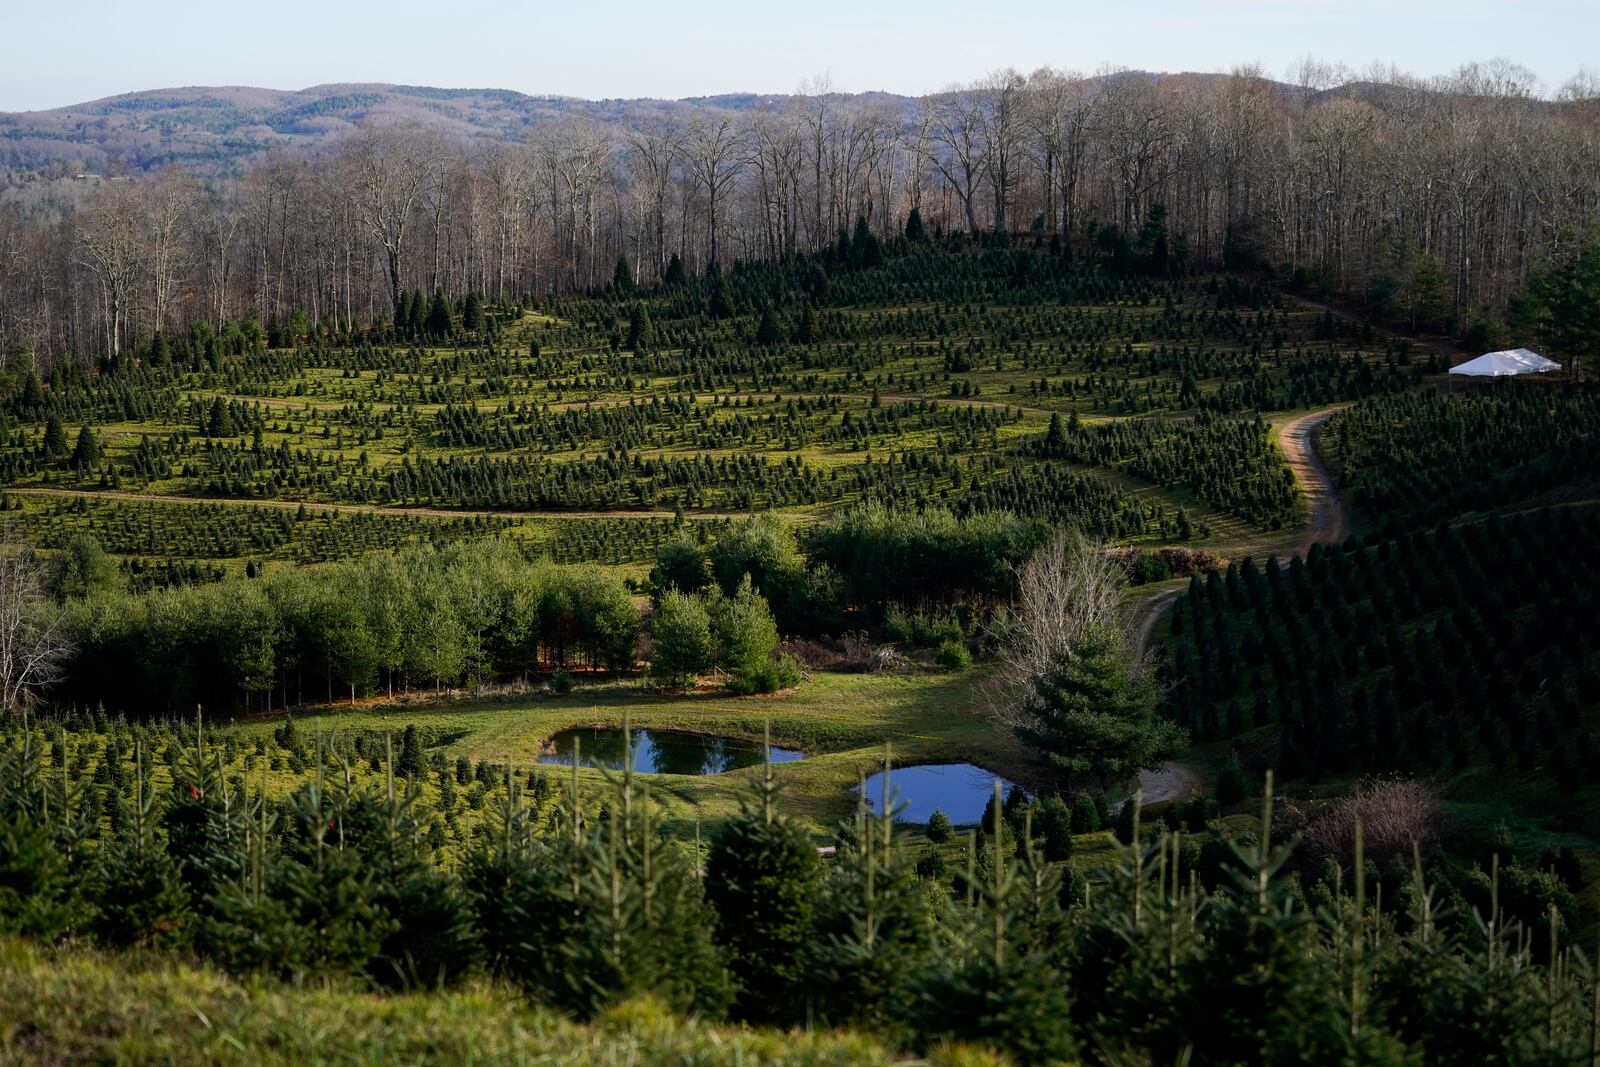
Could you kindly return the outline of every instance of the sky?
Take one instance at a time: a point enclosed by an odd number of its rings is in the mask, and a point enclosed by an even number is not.
[[[591,98],[682,97],[731,92],[792,93],[804,79],[827,73],[838,90],[919,94],[1009,65],[1025,72],[1044,65],[1090,73],[1102,64],[1161,71],[1221,71],[1249,61],[1282,78],[1306,54],[1361,70],[1378,61],[1421,75],[1447,74],[1465,62],[1504,58],[1531,69],[1549,93],[1585,66],[1600,71],[1600,0],[1073,0],[794,0],[780,5],[753,0],[530,0],[54,0],[0,0],[0,111],[48,109],[136,90],[197,85],[247,85],[292,90],[331,82],[377,82],[500,89]]]

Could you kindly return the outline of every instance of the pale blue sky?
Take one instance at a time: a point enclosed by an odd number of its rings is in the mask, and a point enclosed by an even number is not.
[[[1206,4],[1166,0],[969,0],[794,0],[783,5],[732,0],[595,0],[561,4],[499,0],[59,0],[0,0],[0,111],[50,108],[138,89],[191,85],[251,85],[290,89],[330,82],[368,81],[497,88],[586,97],[678,97],[736,91],[789,92],[808,76],[829,70],[838,89],[919,93],[1005,65],[1028,70],[1044,64],[1090,72],[1103,61],[1150,70],[1224,70],[1239,62],[1257,61],[1278,77],[1305,53],[1362,69],[1375,60],[1426,75],[1446,73],[1466,61],[1504,57],[1534,70],[1549,93],[1585,65],[1600,69],[1600,0],[1437,0],[1212,0]]]

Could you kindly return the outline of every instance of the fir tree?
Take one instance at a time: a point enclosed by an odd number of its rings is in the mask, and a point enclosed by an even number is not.
[[[656,340],[654,327],[647,307],[642,301],[633,306],[630,316],[626,348],[638,352],[647,352],[655,347]]]
[[[907,240],[914,242],[923,242],[927,236],[919,208],[912,208],[908,214],[904,230],[904,235]]]
[[[190,906],[175,859],[156,841],[152,813],[154,798],[145,784],[142,748],[136,748],[135,798],[129,826],[100,851],[90,897],[95,909],[94,929],[101,941],[118,946],[184,947],[189,941],[191,924]]]
[[[736,993],[736,1010],[741,1017],[752,1021],[791,1025],[804,1021],[805,954],[813,935],[811,924],[818,877],[817,854],[808,834],[776,809],[777,787],[770,760],[754,786],[754,803],[747,801],[714,840],[706,864],[706,894],[717,915],[717,940],[727,954]]]
[[[865,269],[880,267],[883,261],[882,249],[877,237],[872,231],[864,216],[858,216],[854,234],[851,244],[851,259],[858,266]]]
[[[437,339],[446,337],[452,332],[452,318],[449,306],[444,297],[442,291],[436,291],[428,311],[424,327],[428,336]]]
[[[842,828],[834,869],[820,902],[810,968],[810,998],[815,1017],[831,1025],[860,1025],[888,1034],[908,1035],[917,1009],[918,981],[932,964],[933,928],[913,862],[895,840],[892,799],[879,816],[869,819],[863,799],[853,822]],[[892,797],[887,779],[884,785],[886,797]]]
[[[420,739],[415,724],[408,724],[403,732],[402,749],[396,769],[396,773],[409,780],[419,780],[427,772],[421,750]]]
[[[70,463],[75,471],[81,474],[87,473],[101,461],[101,444],[98,436],[89,425],[84,425],[78,434]]]
[[[731,289],[722,272],[713,265],[710,283],[711,292],[708,311],[713,318],[724,319],[732,317],[736,312]]]
[[[1046,675],[1036,680],[1034,695],[1027,705],[1029,721],[1016,732],[1061,771],[1069,786],[1073,774],[1094,774],[1104,786],[1110,779],[1124,777],[1175,752],[1183,742],[1182,734],[1171,724],[1155,717],[1156,690],[1152,679],[1138,668],[1123,633],[1107,625],[1091,628],[1068,654],[1062,657]]]
[[[673,253],[663,274],[662,280],[663,284],[670,287],[683,285],[686,280],[686,272],[680,257],[677,253]]]
[[[224,438],[233,436],[236,432],[230,408],[221,396],[213,398],[204,427],[205,436],[212,438]]]
[[[613,271],[612,285],[613,289],[619,292],[630,292],[633,287],[633,274],[628,260],[625,255],[619,255]]]
[[[782,339],[782,330],[775,309],[769,305],[764,309],[756,331],[756,342],[764,347],[771,347],[777,345]]]
[[[462,329],[468,332],[475,333],[482,329],[485,323],[485,319],[482,298],[474,291],[468,293],[464,300],[462,308]]]
[[[52,460],[66,455],[68,451],[68,445],[65,433],[59,418],[52,413],[47,419],[41,443],[40,456],[47,460]]]
[[[815,307],[808,304],[800,316],[794,332],[794,338],[797,343],[808,344],[813,343],[820,339],[821,333],[820,319]]]
[[[392,771],[386,774],[383,796],[362,801],[372,812],[373,832],[357,844],[365,854],[373,884],[372,901],[385,912],[391,924],[367,970],[381,984],[410,988],[437,988],[459,981],[477,962],[481,951],[474,928],[472,906],[457,877],[431,864],[425,855],[423,829],[416,814],[421,784],[410,779],[403,795],[396,792]]]
[[[77,913],[73,875],[51,829],[47,813],[50,806],[48,792],[41,775],[41,756],[32,730],[23,730],[16,743],[0,747],[0,933],[29,935],[52,941],[72,929]]]

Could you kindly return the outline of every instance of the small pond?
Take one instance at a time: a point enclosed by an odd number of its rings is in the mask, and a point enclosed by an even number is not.
[[[633,769],[638,772],[686,775],[710,775],[761,765],[763,761],[761,742],[747,739],[668,730],[636,729],[631,732]],[[579,728],[560,732],[551,739],[540,759],[541,764],[572,765],[574,743],[577,739],[580,766],[621,771],[626,751],[623,731],[618,728]],[[773,763],[793,762],[804,758],[801,751],[772,746],[769,753]]]
[[[891,800],[897,801],[901,808],[896,818],[907,823],[926,823],[936,808],[942,810],[952,823],[959,825],[975,825],[979,823],[992,796],[997,775],[969,763],[955,763],[892,768],[889,777]],[[869,810],[881,811],[884,788],[884,772],[880,771],[864,781]],[[1013,783],[1000,778],[1003,792],[1009,792]]]

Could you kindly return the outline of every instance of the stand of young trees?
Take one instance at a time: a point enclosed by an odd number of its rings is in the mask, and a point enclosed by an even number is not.
[[[1497,61],[1428,81],[1383,69],[1358,74],[1307,61],[1286,85],[1248,67],[1218,76],[1168,76],[1108,69],[1091,76],[1045,68],[1026,76],[1009,70],[912,100],[848,97],[825,84],[741,110],[711,105],[627,108],[603,119],[578,113],[537,123],[523,142],[458,143],[425,125],[364,126],[326,159],[275,156],[233,180],[203,182],[179,167],[98,184],[75,210],[0,208],[0,348],[34,351],[46,360],[120,355],[161,337],[247,318],[293,331],[407,321],[431,330],[444,296],[520,297],[661,281],[735,260],[779,259],[832,245],[860,219],[867,234],[1030,231],[1097,239],[1117,256],[1140,252],[1162,275],[1189,262],[1283,269],[1285,279],[1371,300],[1381,311],[1419,325],[1466,327],[1496,317],[1546,264],[1570,227],[1592,218],[1600,198],[1600,90],[1580,77],[1545,99],[1527,70]]]
[[[1168,714],[1200,740],[1241,738],[1289,777],[1317,779],[1356,773],[1454,771],[1485,765],[1531,777],[1541,791],[1550,790],[1577,827],[1596,830],[1593,801],[1600,778],[1600,630],[1596,622],[1600,587],[1576,547],[1592,544],[1600,525],[1585,509],[1561,509],[1410,534],[1370,546],[1318,547],[1304,560],[1237,563],[1192,585],[1172,611],[1164,670]]]
[[[0,745],[0,935],[197,955],[231,975],[387,989],[442,989],[485,974],[584,1020],[629,997],[651,996],[673,1011],[770,1025],[854,1028],[916,1053],[954,1042],[994,1049],[1021,1063],[1399,1064],[1580,1064],[1591,1056],[1596,1011],[1587,956],[1573,949],[1560,907],[1515,865],[1453,873],[1420,861],[1378,873],[1356,847],[1328,856],[1323,872],[1303,883],[1294,845],[1274,823],[1270,784],[1255,835],[1230,840],[1192,809],[1187,834],[1142,828],[1137,801],[1126,807],[1124,842],[1088,882],[1072,861],[1071,817],[1060,803],[993,802],[981,832],[968,835],[965,870],[949,876],[939,847],[913,846],[889,816],[858,815],[839,828],[831,861],[773,803],[780,781],[772,767],[753,779],[744,808],[711,838],[708,852],[668,835],[644,779],[625,770],[599,798],[539,776],[527,782],[510,770],[470,787],[489,816],[453,854],[421,801],[423,781],[460,784],[440,758],[430,771],[417,730],[402,745],[366,743],[376,775],[323,747],[289,749],[301,770],[291,797],[275,802],[230,773],[240,758],[235,738],[188,728],[91,733],[4,724]]]
[[[641,617],[621,579],[598,568],[533,562],[505,541],[476,541],[439,546],[414,546],[309,570],[273,571],[258,579],[236,579],[144,595],[110,594],[71,600],[62,608],[60,626],[77,647],[53,699],[60,705],[116,707],[143,714],[173,714],[199,704],[215,710],[324,702],[422,685],[440,686],[572,666],[624,671],[633,668]]]

